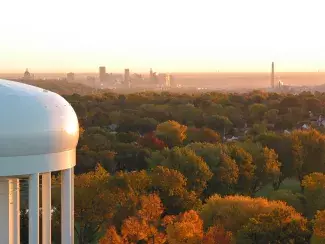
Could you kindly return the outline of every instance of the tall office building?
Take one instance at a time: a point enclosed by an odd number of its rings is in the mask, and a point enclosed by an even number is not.
[[[150,70],[150,75],[149,79],[151,83],[159,83],[158,78],[158,74],[151,69]]]
[[[124,83],[127,84],[130,80],[130,70],[129,69],[125,69],[124,74]]]
[[[170,74],[166,74],[165,81],[165,87],[171,87],[171,78]]]
[[[131,85],[130,71],[129,69],[125,69],[124,74],[124,85],[128,86],[130,89]]]
[[[106,67],[105,66],[101,66],[100,68],[99,66],[99,78],[100,82],[104,82],[106,79],[106,75],[107,77],[106,72]]]
[[[159,85],[160,85],[164,87],[170,87],[171,85],[171,79],[170,74],[164,73],[160,73],[158,76],[158,81]]]
[[[272,62],[271,78],[271,87],[274,88],[275,87],[274,78],[275,80],[274,71],[274,62]]]

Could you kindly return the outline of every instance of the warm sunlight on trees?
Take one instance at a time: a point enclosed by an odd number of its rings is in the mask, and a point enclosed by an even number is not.
[[[237,185],[236,186],[236,190],[244,194],[248,194],[250,191],[252,183],[254,178],[254,174],[256,166],[253,163],[253,159],[251,155],[246,151],[242,148],[235,144],[230,144],[225,147],[226,151],[231,158],[235,161],[238,167],[239,172]]]
[[[135,216],[131,216],[124,221],[122,226],[121,231],[123,239],[131,243],[136,243],[142,240],[148,243],[155,243],[157,244],[164,243],[165,237],[163,233],[159,231],[160,222],[160,218],[163,211],[163,207],[161,201],[157,195],[150,195],[146,196],[140,196],[140,208],[137,212]]]
[[[277,187],[278,188],[284,179],[292,177],[296,177],[299,179],[301,172],[303,162],[302,157],[303,152],[301,142],[297,135],[294,132],[293,135],[289,135],[277,134],[273,132],[270,132],[265,134],[259,135],[257,139],[262,145],[274,150],[277,152],[279,161],[281,162],[281,175]]]
[[[282,209],[289,211],[294,214],[296,214],[294,208],[287,205],[283,202],[277,201],[269,201],[263,198],[253,198],[245,196],[228,196],[222,197],[218,195],[213,195],[215,196],[210,197],[207,201],[203,206],[200,214],[204,222],[205,228],[220,224],[224,226],[226,230],[231,231],[235,233],[240,229],[247,223],[250,218],[254,218],[261,214],[265,213],[269,213],[277,208]]]
[[[252,195],[253,195],[264,186],[270,183],[273,184],[279,181],[279,178],[281,174],[280,168],[281,164],[278,160],[278,156],[274,150],[266,147],[263,147],[259,144],[247,141],[243,143],[239,144],[248,152],[252,155],[254,166],[255,164],[254,179],[250,191]]]
[[[198,156],[191,150],[187,148],[183,148],[173,147],[175,148],[165,151],[167,157],[162,161],[158,163],[165,167],[177,170],[183,174],[187,179],[187,188],[191,191],[195,191],[196,193],[200,193],[206,188],[207,182],[211,179],[212,175],[211,171],[206,163],[202,158]]]
[[[199,143],[193,143],[186,146],[195,152],[199,156],[203,158],[209,167],[213,174],[213,176],[208,184],[207,195],[212,194],[216,192],[228,193],[232,188],[237,183],[239,175],[239,171],[238,167],[236,163],[227,153],[224,149],[221,144]]]
[[[321,211],[317,211],[317,212],[315,216],[313,230],[313,237],[311,243],[314,244],[324,244],[325,242],[325,210]]]
[[[186,137],[187,126],[182,125],[175,121],[167,121],[157,125],[156,132],[157,137],[163,140],[169,147],[181,145]]]
[[[106,187],[109,175],[99,164],[95,171],[75,176],[75,202],[74,210],[75,216],[75,228],[77,237],[79,244],[88,243],[94,241],[96,236],[103,226],[109,219],[112,213],[112,200]],[[53,204],[56,208],[55,215],[60,215],[60,188],[53,188]],[[60,177],[52,179],[55,186],[60,181]]]
[[[99,244],[125,244],[122,239],[118,234],[116,231],[115,227],[110,226],[107,230],[104,237],[99,241]]]
[[[191,210],[179,215],[172,223],[168,224],[166,231],[167,233],[167,239],[169,244],[198,244],[202,243],[203,233],[203,223],[196,211]]]
[[[152,184],[154,188],[155,191],[159,191],[167,193],[170,196],[179,195],[177,194],[183,193],[182,192],[186,186],[186,179],[179,171],[161,166],[157,166],[152,170],[151,174]]]
[[[165,212],[168,214],[173,214],[185,211],[192,209],[197,209],[201,204],[200,200],[194,192],[189,192],[186,188],[186,179],[179,171],[165,167],[161,166],[156,166],[149,174],[152,181],[152,190],[158,193],[165,207]]]
[[[262,213],[255,217],[250,218],[247,224],[245,224],[238,234],[237,241],[238,244],[255,243],[263,244],[266,243],[307,243],[310,237],[310,233],[307,227],[307,220],[300,215],[289,208],[278,209],[277,208],[267,213]]]
[[[87,96],[72,95],[66,97],[76,109],[80,123],[80,138],[77,149],[77,164],[75,170],[75,221],[76,241],[80,244],[96,243],[105,244],[235,244],[294,244],[325,244],[324,226],[325,194],[325,94],[320,92],[305,92],[294,95],[256,91],[241,93],[228,93],[216,91],[185,93],[178,93],[172,89],[158,93],[149,91],[119,94],[109,91]],[[60,177],[53,177],[53,242],[59,243],[60,233]],[[25,209],[23,213],[23,235],[26,239],[28,215]],[[301,128],[305,123],[309,128]]]
[[[221,226],[220,225],[218,226],[214,226],[209,228],[203,239],[203,244],[229,244],[233,243],[233,236],[231,232],[227,231]]]
[[[302,185],[304,188],[304,194],[306,198],[308,213],[308,214],[311,218],[317,211],[318,210],[325,210],[325,174],[321,173],[317,173],[315,172],[304,177],[303,182],[302,180]]]

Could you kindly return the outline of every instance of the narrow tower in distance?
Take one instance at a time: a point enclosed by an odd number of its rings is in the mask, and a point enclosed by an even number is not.
[[[99,66],[99,79],[101,83],[105,81],[106,79],[106,67],[105,66],[101,66],[100,68]]]
[[[153,71],[151,67],[150,72],[150,74],[149,77],[151,83],[153,80]]]
[[[128,82],[130,79],[130,70],[129,69],[125,69],[124,74],[124,82],[127,83],[128,83]]]
[[[124,84],[128,86],[130,88],[131,83],[130,74],[130,70],[129,69],[125,69],[124,74]]]
[[[274,88],[274,62],[272,62],[271,77],[271,87]]]

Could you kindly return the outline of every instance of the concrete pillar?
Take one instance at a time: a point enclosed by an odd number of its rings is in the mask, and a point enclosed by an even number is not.
[[[13,201],[12,196],[13,196],[12,191],[12,185],[8,179],[6,178],[0,178],[0,228],[0,232],[1,242],[10,244],[14,244],[13,239],[14,241],[14,233],[13,226],[14,228],[13,217],[13,210],[14,212],[12,201]]]
[[[72,207],[73,201],[72,202],[73,195],[72,183],[73,179],[73,169],[67,169],[62,171],[61,195],[61,243],[64,244],[73,244],[74,235],[72,227],[73,217],[73,205]]]
[[[20,244],[20,184],[19,179],[11,179],[12,189],[12,201],[13,207],[12,205],[13,211],[13,228],[14,232],[13,241],[14,244]]]
[[[37,172],[36,174],[30,175],[29,178],[29,207],[28,205],[29,211],[29,243],[34,244],[39,244],[39,175]]]
[[[51,244],[51,173],[49,172],[50,173],[46,173],[42,174],[42,244]]]
[[[71,168],[71,172],[72,176],[71,181],[72,186],[71,193],[71,198],[72,204],[71,209],[72,207],[72,212],[71,219],[72,217],[71,226],[72,233],[71,242],[73,244],[74,242],[74,168]]]

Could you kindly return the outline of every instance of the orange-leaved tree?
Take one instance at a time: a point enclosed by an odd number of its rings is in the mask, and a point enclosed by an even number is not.
[[[203,233],[203,223],[200,217],[196,211],[192,210],[179,215],[168,223],[166,230],[167,234],[167,239],[169,244],[197,244],[202,243]]]
[[[233,240],[233,236],[231,232],[225,230],[223,226],[221,225],[216,225],[218,226],[213,226],[209,228],[205,235],[203,239],[203,244],[231,244]]]
[[[159,231],[159,227],[161,223],[161,216],[163,212],[163,206],[159,197],[155,194],[151,194],[147,196],[140,196],[140,207],[135,216],[128,217],[122,224],[121,232],[123,240],[127,243],[136,243],[139,241],[145,241],[148,243],[159,244],[165,242],[165,234]]]

